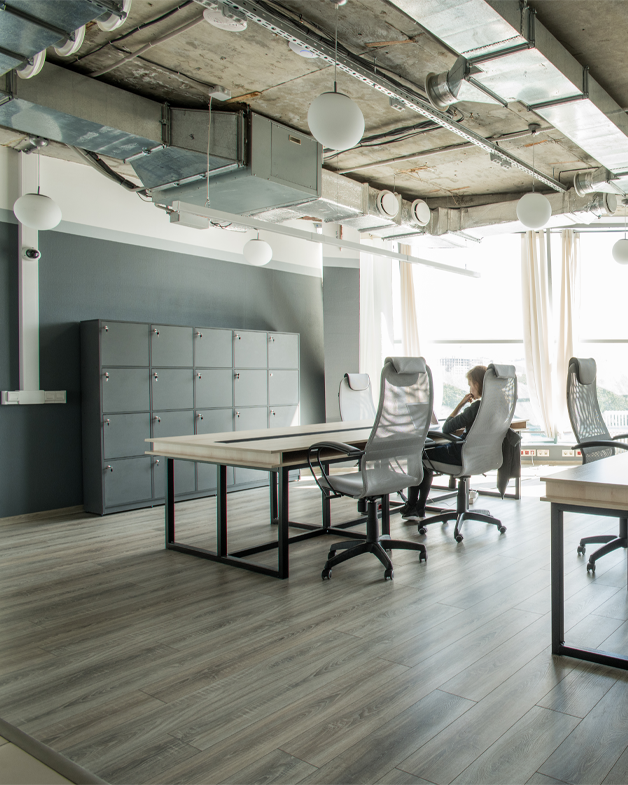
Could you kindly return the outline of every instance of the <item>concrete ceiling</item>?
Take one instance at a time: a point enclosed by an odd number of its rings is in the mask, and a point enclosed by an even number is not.
[[[206,107],[208,85],[222,84],[232,92],[230,105],[247,104],[254,110],[308,133],[307,110],[314,96],[333,87],[333,67],[319,60],[305,60],[291,51],[284,39],[251,22],[243,33],[225,32],[203,22],[99,78],[106,82],[179,107]],[[420,153],[461,143],[460,137],[438,127],[386,144],[366,146],[326,158],[325,167],[342,171],[373,162],[413,155],[418,157],[353,172],[348,176],[379,188],[394,188],[407,199],[426,198],[432,206],[464,206],[514,198],[530,188],[531,180],[524,172],[490,163],[486,153],[475,147],[428,155]],[[386,74],[393,75],[423,95],[426,74],[448,70],[457,56],[387,0],[350,0],[336,11],[330,0],[282,0],[281,9],[309,24],[313,30],[333,40],[336,13],[339,40],[348,50],[367,58]],[[628,107],[628,51],[623,44],[627,28],[624,4],[613,0],[597,0],[595,4],[570,0],[535,0],[529,3],[537,11],[539,20],[550,30],[622,107]],[[504,149],[531,163],[534,148],[536,168],[570,185],[574,170],[598,166],[595,160],[522,104],[458,103],[454,113],[470,129],[488,138],[525,131],[530,122],[541,123],[539,134],[501,142]],[[130,16],[121,29],[107,33],[90,23],[81,51],[71,58],[59,58],[50,48],[48,60],[88,75],[108,67],[127,54],[203,14],[199,4],[158,0],[133,0]],[[339,71],[337,88],[351,96],[361,107],[366,121],[365,137],[423,123],[426,119],[408,109],[400,112],[391,108],[386,96]],[[115,42],[133,29],[180,6],[171,16]]]

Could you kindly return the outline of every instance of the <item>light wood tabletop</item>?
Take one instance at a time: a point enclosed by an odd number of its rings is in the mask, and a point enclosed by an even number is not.
[[[591,463],[569,468],[541,478],[546,484],[546,492],[543,501],[554,502],[582,506],[601,507],[613,510],[628,510],[628,453],[602,459]]]

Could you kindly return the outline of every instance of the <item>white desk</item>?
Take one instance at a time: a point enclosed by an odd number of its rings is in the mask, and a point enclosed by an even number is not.
[[[331,527],[330,522],[330,500],[323,497],[322,526],[289,521],[289,472],[294,469],[307,467],[307,453],[311,444],[322,441],[338,441],[364,447],[372,428],[372,423],[365,420],[353,423],[328,423],[263,430],[147,439],[153,446],[146,454],[167,457],[167,475],[165,509],[165,548],[280,578],[287,578],[289,574],[289,561],[288,548],[290,543],[318,536],[330,534],[364,539],[364,535],[344,530],[366,520],[362,518]],[[215,552],[175,541],[174,459],[209,462],[217,465],[217,548]],[[270,474],[270,522],[278,524],[278,539],[255,547],[229,553],[227,543],[227,477],[226,470],[228,466],[268,470]],[[250,555],[275,548],[278,550],[278,566],[276,570],[249,560]],[[288,526],[308,530],[303,534],[289,537]],[[337,453],[329,452],[330,463],[340,460]],[[388,508],[383,513],[383,519],[388,526]]]
[[[546,484],[546,494],[541,500],[551,502],[551,530],[552,648],[553,653],[621,668],[628,669],[628,656],[593,649],[573,647],[565,643],[564,628],[564,563],[563,518],[564,512],[569,512],[618,517],[624,527],[628,517],[628,454],[622,454],[572,468],[541,478]]]

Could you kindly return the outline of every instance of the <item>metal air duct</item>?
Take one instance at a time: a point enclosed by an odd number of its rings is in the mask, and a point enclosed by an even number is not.
[[[622,109],[588,72],[536,18],[535,11],[517,0],[390,0],[393,4],[419,23],[461,56],[452,71],[429,80],[429,91],[435,104],[445,105],[461,97],[456,91],[461,71],[465,81],[505,104],[512,101],[520,101],[541,116],[614,174],[628,171],[628,119]],[[621,192],[628,192],[628,177],[616,182]]]

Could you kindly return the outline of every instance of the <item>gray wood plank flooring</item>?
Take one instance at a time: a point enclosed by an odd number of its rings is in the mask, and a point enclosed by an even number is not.
[[[321,581],[320,574],[331,540],[315,539],[291,547],[289,580],[281,581],[163,550],[163,507],[101,517],[78,513],[1,523],[4,546],[0,555],[0,716],[112,783],[279,783],[356,783],[390,785],[447,785],[451,783],[614,784],[628,783],[628,673],[550,655],[549,505],[538,501],[542,485],[525,484],[523,500],[482,500],[509,527],[505,536],[483,523],[465,523],[463,544],[453,541],[453,525],[431,526],[422,538],[414,525],[392,516],[392,536],[426,542],[429,562],[420,564],[416,552],[394,552],[395,580],[385,583],[380,563],[368,554],[338,566],[330,582]],[[580,536],[615,531],[615,520],[566,515],[565,582],[567,640],[582,645],[628,652],[628,596],[626,590],[626,553],[619,551],[601,559],[593,577],[575,551]],[[277,534],[268,521],[268,490],[264,488],[229,495],[229,549],[261,543]],[[177,505],[177,540],[211,548],[215,546],[215,501],[203,499]],[[310,479],[290,485],[291,519],[320,523],[320,494]],[[333,503],[333,522],[355,518],[355,502],[340,499]],[[275,550],[256,557],[261,564],[276,565]]]

